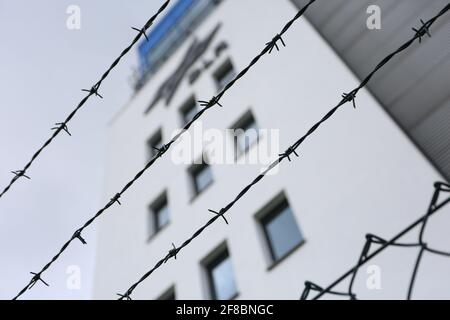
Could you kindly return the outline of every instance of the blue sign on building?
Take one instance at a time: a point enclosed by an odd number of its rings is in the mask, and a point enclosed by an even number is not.
[[[152,27],[148,37],[148,41],[143,40],[138,48],[140,65],[140,78],[137,88],[141,87],[160,67],[167,59],[184,41],[188,36],[201,22],[222,0],[178,0],[178,2],[172,6],[168,12],[160,22]]]

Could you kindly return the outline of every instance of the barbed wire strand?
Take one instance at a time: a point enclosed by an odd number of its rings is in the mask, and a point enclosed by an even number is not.
[[[335,295],[337,292],[332,290],[347,278],[351,277],[347,293],[340,293],[340,295],[346,296],[355,301],[356,295],[353,291],[353,286],[359,269],[364,265],[389,247],[404,247],[402,248],[420,247],[408,288],[407,299],[411,300],[415,280],[417,275],[420,263],[424,252],[429,252],[433,254],[450,257],[450,253],[445,252],[429,248],[427,244],[423,241],[424,232],[428,221],[430,217],[450,203],[450,197],[448,197],[439,204],[438,203],[441,193],[446,193],[450,192],[450,185],[442,182],[439,182],[434,185],[435,190],[427,210],[426,214],[388,241],[381,238],[375,235],[369,234],[366,235],[366,241],[360,256],[356,265],[340,277],[325,289],[309,281],[306,281],[304,290],[301,296],[301,300],[306,300],[312,290],[319,293],[312,300],[316,300],[327,294]],[[396,242],[419,225],[421,226],[417,243],[401,243]],[[377,244],[382,245],[370,255],[371,244]]]
[[[156,270],[177,254],[188,245],[219,218],[224,218],[226,213],[255,185],[261,181],[267,174],[270,171],[285,159],[291,160],[292,155],[299,156],[296,151],[305,140],[310,136],[342,106],[347,103],[351,103],[356,107],[355,101],[356,95],[370,80],[376,72],[380,70],[385,65],[394,57],[412,45],[417,39],[421,40],[424,35],[429,33],[429,28],[433,25],[436,20],[449,10],[450,4],[449,4],[435,16],[422,25],[420,29],[415,30],[414,36],[395,51],[382,60],[367,77],[363,80],[359,86],[347,94],[343,94],[342,99],[337,106],[330,110],[321,120],[311,127],[307,133],[299,139],[283,153],[279,155],[279,158],[273,162],[235,197],[227,206],[218,211],[212,210],[208,210],[216,215],[200,228],[188,239],[178,247],[174,247],[168,252],[165,257],[158,261],[155,266],[146,273],[123,294],[118,294],[120,300],[127,299],[131,299],[131,295],[138,285],[144,281]],[[212,101],[217,105],[217,98],[213,97]],[[268,46],[274,47],[273,42],[268,44]]]
[[[30,281],[13,299],[16,300],[36,283],[40,281],[46,284],[41,278],[42,274],[55,262],[68,247],[74,239],[79,239],[84,245],[85,241],[80,234],[114,204],[121,204],[119,200],[126,191],[138,181],[146,171],[156,163],[158,159],[162,157],[170,148],[192,125],[198,119],[208,110],[217,105],[222,107],[219,101],[227,91],[231,89],[233,85],[247,73],[260,59],[264,55],[272,52],[273,48],[278,48],[277,41],[281,41],[281,35],[285,34],[290,29],[294,22],[300,18],[304,13],[316,0],[310,0],[308,4],[298,11],[296,15],[284,26],[280,34],[276,36],[269,42],[265,46],[261,53],[256,56],[247,67],[240,72],[219,94],[217,97],[213,97],[209,102],[203,102],[204,108],[199,111],[190,122],[188,122],[180,132],[166,144],[158,148],[154,147],[157,152],[155,156],[146,164],[144,168],[137,173],[110,201],[80,228],[76,231],[73,235],[62,247],[59,251],[39,272],[35,273]],[[59,130],[64,130],[64,128],[59,128]],[[284,41],[281,42],[285,45]]]
[[[68,129],[68,125],[78,112],[92,96],[96,96],[100,98],[104,98],[99,93],[99,89],[104,81],[123,58],[143,36],[148,40],[146,33],[156,19],[166,8],[169,4],[171,0],[167,0],[151,18],[146,23],[143,27],[139,29],[134,27],[131,29],[138,31],[138,33],[129,46],[125,48],[104,73],[98,81],[89,89],[82,89],[83,92],[87,92],[87,95],[80,101],[76,107],[67,117],[63,122],[56,123],[52,129],[54,132],[50,137],[33,155],[27,164],[21,170],[11,171],[14,175],[14,176],[9,183],[0,194],[0,199],[5,195],[18,180],[22,177],[29,179],[31,178],[26,173],[41,154],[54,140],[64,130],[70,137],[71,135]]]

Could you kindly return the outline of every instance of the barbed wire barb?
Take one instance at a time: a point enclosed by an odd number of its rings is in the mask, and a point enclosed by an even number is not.
[[[121,294],[117,293],[117,297],[118,296],[121,298],[118,300],[123,300],[132,301],[132,297],[131,299],[130,294],[126,293],[127,294]]]
[[[198,102],[202,108],[203,107],[204,107],[208,109],[214,107],[216,105],[220,106],[218,107],[223,107],[223,105],[218,101],[221,99],[215,96],[214,96],[208,101],[201,100],[199,101]]]
[[[117,193],[112,199],[111,197],[110,203],[112,204],[116,203],[120,205],[121,205],[120,198],[121,198],[121,194],[119,193]]]
[[[276,34],[271,41],[265,44],[268,46],[269,50],[269,54],[271,54],[274,48],[276,48],[278,52],[279,51],[280,51],[278,44],[278,42],[281,42],[284,47],[286,47],[286,45],[281,35],[280,34]]]
[[[17,170],[19,171],[11,171],[15,176],[15,178],[18,178],[23,177],[29,180],[31,180],[31,178],[25,174],[26,173],[22,170]]]
[[[352,102],[354,109],[356,109],[356,98],[357,90],[355,90],[349,93],[344,93],[342,96],[343,99],[345,103],[350,102]]]
[[[93,95],[102,99],[103,99],[103,96],[98,93],[99,88],[99,84],[94,85],[91,89],[82,89],[83,92],[85,92],[89,93],[89,96]]]
[[[159,147],[153,146],[152,149],[158,152],[156,156],[156,158],[160,158],[167,152],[170,147],[169,145],[165,144]]]
[[[164,261],[164,263],[166,263],[173,257],[176,261],[177,257],[178,250],[174,244],[175,243],[172,243],[173,249],[170,250],[166,257]]]
[[[225,209],[221,209],[219,212],[209,209],[208,211],[217,215],[218,216],[220,216],[224,220],[227,225],[229,225],[228,221],[225,216]]]
[[[30,285],[29,283],[29,288],[33,288],[37,282],[41,281],[44,285],[48,286],[50,285],[41,278],[41,273],[29,272],[33,275]]]
[[[145,37],[145,38],[147,42],[149,41],[148,36],[147,36],[145,27],[141,29],[140,29],[133,27],[131,28],[136,31]]]
[[[88,244],[87,243],[83,237],[81,235],[81,230],[77,230],[74,234],[72,238],[73,239],[77,239],[84,245]]]
[[[67,125],[64,123],[55,123],[55,126],[57,127],[53,127],[52,130],[60,130],[65,131],[70,137],[71,135],[71,134],[68,129]]]
[[[425,23],[421,18],[420,20],[421,24],[422,24],[421,28],[417,29],[416,28],[412,28],[412,30],[416,32],[416,36],[419,38],[419,43],[423,42],[422,41],[422,38],[426,35],[431,38],[431,34],[430,32],[428,23]]]
[[[293,153],[296,157],[300,157],[299,156],[294,147],[290,146],[284,153],[279,154],[279,157],[283,158],[287,158],[289,162],[291,162],[291,158],[290,158]]]

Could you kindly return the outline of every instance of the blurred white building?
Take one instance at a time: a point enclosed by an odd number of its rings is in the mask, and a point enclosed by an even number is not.
[[[300,157],[282,164],[275,174],[268,176],[234,206],[227,216],[229,224],[219,220],[141,285],[132,296],[136,299],[299,299],[305,279],[326,286],[356,262],[367,232],[389,238],[424,213],[431,196],[433,181],[441,179],[439,174],[390,117],[369,91],[362,90],[357,98],[357,110],[348,104],[299,148]],[[106,202],[147,163],[153,153],[152,147],[169,141],[175,131],[183,126],[199,108],[195,101],[209,99],[253,58],[296,12],[297,8],[291,1],[180,0],[174,4],[163,19],[150,30],[149,41],[140,45],[141,70],[137,78],[135,95],[111,122],[108,135],[105,194]],[[189,237],[213,215],[207,209],[220,210],[262,170],[264,164],[176,164],[170,151],[154,165],[121,201],[123,206],[115,206],[98,225],[98,241],[94,299],[115,299],[117,292],[124,292],[171,249]],[[210,109],[200,120],[204,132],[210,129],[243,129],[254,128],[279,130],[279,147],[284,150],[301,136],[340,100],[341,95],[358,86],[358,79],[310,23],[302,17],[283,38],[288,46],[265,57],[220,100],[224,107]],[[362,270],[354,287],[361,298],[405,298],[416,250],[390,249],[373,261],[381,270],[381,290],[366,287],[367,274]],[[450,261],[427,256],[419,274],[414,298],[449,298],[450,280],[442,277]],[[270,134],[261,134],[247,144],[225,131],[225,152],[238,160],[252,158],[269,139]],[[450,242],[443,238],[449,220],[443,215],[430,222],[429,241]],[[199,159],[206,148],[195,148],[192,159]],[[379,49],[386,55],[397,48],[389,45]]]

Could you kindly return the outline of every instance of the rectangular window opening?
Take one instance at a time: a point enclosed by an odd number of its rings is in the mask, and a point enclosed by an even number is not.
[[[258,143],[260,137],[259,132],[259,127],[252,113],[249,111],[233,126],[234,132],[234,146],[236,155],[238,156],[248,151],[254,144]]]
[[[276,263],[282,260],[297,248],[304,242],[304,238],[297,223],[292,210],[287,200],[284,197],[280,200],[275,200],[273,205],[269,204],[270,209],[259,215],[258,219],[263,231],[270,253],[272,263]]]
[[[156,156],[158,152],[157,148],[158,149],[159,149],[163,146],[164,142],[163,141],[162,130],[160,129],[148,140],[147,144],[148,152],[148,160],[149,160]]]
[[[182,118],[182,124],[183,126],[192,121],[198,110],[199,112],[198,107],[195,97],[191,97],[183,105],[180,109],[180,113]]]
[[[205,163],[197,164],[193,166],[189,169],[190,177],[191,178],[195,197],[201,193],[208,187],[213,183],[213,176],[211,167]]]
[[[233,80],[236,75],[236,72],[232,63],[230,59],[228,59],[214,72],[213,76],[215,80],[217,88],[218,91],[222,90],[229,82]]]
[[[204,265],[208,278],[208,283],[212,300],[230,300],[235,298],[238,294],[231,258],[227,248],[224,244],[220,249],[213,253],[212,257],[208,259]]]
[[[168,205],[167,193],[165,192],[160,196],[150,205],[151,220],[151,236],[153,236],[159,232],[170,223],[170,213]]]

